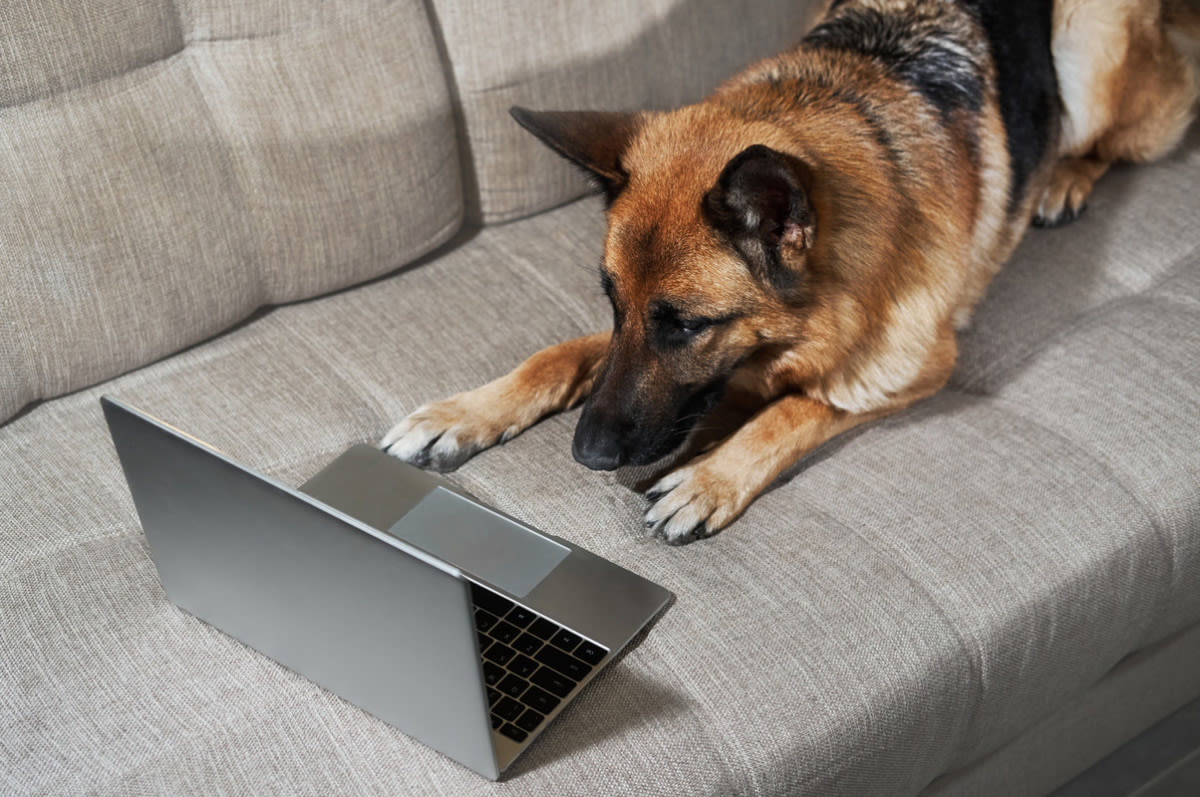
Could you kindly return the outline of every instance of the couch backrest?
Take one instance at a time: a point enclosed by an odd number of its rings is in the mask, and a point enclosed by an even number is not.
[[[463,208],[453,113],[442,63],[422,0],[296,0],[116,0],[89,4],[74,0],[6,0],[0,7],[0,304],[0,423],[28,402],[84,387],[186,347],[234,324],[263,304],[300,300],[391,271],[446,240],[460,225]]]
[[[27,404],[97,383],[211,337],[266,305],[314,296],[395,270],[452,237],[470,207],[481,221],[507,221],[566,201],[586,191],[584,178],[508,119],[507,108],[664,108],[697,99],[742,65],[794,43],[822,0],[562,0],[538,4],[499,0],[184,0],[6,0],[0,4],[0,372],[0,424]]]
[[[506,111],[515,104],[537,109],[665,109],[698,100],[745,65],[797,43],[825,0],[557,0],[545,3],[522,3],[511,0],[431,0],[432,14],[444,40],[465,135],[467,192],[470,213],[486,222],[503,221],[534,213],[582,195],[588,188],[584,176],[512,122]]]

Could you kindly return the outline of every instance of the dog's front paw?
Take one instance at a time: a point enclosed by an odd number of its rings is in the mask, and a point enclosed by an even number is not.
[[[470,393],[464,393],[437,403],[420,407],[388,432],[379,445],[389,454],[419,467],[445,472],[454,470],[479,451],[508,439],[520,431],[519,427],[504,422],[493,413],[489,413],[474,400]]]
[[[665,475],[645,494],[653,503],[644,516],[646,527],[669,544],[678,545],[712,536],[737,518],[759,492],[757,485],[735,474],[723,474],[719,466],[719,458],[709,454]]]

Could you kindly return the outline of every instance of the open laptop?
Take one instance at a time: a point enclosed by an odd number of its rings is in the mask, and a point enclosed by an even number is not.
[[[365,445],[352,447],[296,491],[244,468],[205,443],[120,402],[104,396],[102,406],[165,592],[175,604],[484,776],[496,780],[605,665],[609,664],[674,597],[666,589],[568,542],[540,533],[479,503],[445,481]]]

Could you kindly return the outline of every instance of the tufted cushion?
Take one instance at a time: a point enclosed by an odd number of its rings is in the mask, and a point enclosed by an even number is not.
[[[0,422],[29,402],[86,386],[196,343],[242,320],[263,304],[298,300],[362,281],[395,269],[449,238],[462,219],[461,184],[448,94],[431,29],[420,1],[310,3],[124,0],[84,6],[65,0],[24,0],[0,7],[0,192],[7,203],[0,227]]]
[[[431,5],[453,68],[469,153],[469,202],[478,199],[479,207],[471,209],[487,221],[504,221],[537,212],[582,195],[588,186],[581,172],[560,159],[511,121],[507,112],[515,104],[540,109],[597,109],[668,108],[695,101],[750,62],[777,53],[799,41],[821,2],[789,0],[610,0],[602,4],[584,0],[561,0],[533,15],[507,0],[484,0],[467,4],[453,0],[434,0]]]

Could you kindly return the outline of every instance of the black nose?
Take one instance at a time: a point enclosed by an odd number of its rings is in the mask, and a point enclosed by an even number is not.
[[[571,454],[575,454],[575,461],[596,471],[612,471],[624,465],[627,453],[622,431],[628,425],[616,418],[610,418],[603,408],[596,406],[594,402],[587,402],[580,416],[580,422],[575,428],[575,442],[571,444]]]
[[[625,460],[624,447],[617,435],[599,425],[589,422],[587,417],[581,419],[576,429],[572,449],[573,455],[577,462],[593,470],[613,470],[621,466]]]

